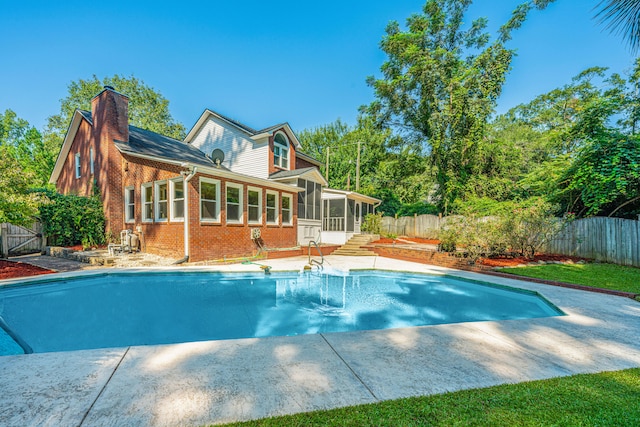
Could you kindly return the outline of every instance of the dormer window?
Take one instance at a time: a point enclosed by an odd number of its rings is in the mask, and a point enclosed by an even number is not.
[[[288,142],[286,138],[282,133],[277,133],[274,138],[274,165],[281,168],[285,169],[289,169],[289,146]]]

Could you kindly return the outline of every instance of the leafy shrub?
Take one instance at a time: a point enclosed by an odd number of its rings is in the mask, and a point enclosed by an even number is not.
[[[101,200],[98,193],[88,198],[75,195],[64,195],[51,191],[44,191],[43,196],[44,200],[39,207],[40,217],[43,223],[43,230],[51,245],[69,246],[82,243],[84,247],[96,246],[105,242],[105,219]]]
[[[382,226],[382,213],[376,213],[374,214],[367,214],[364,219],[361,225],[361,231],[372,234],[381,234]]]
[[[528,258],[532,258],[542,247],[546,243],[558,233],[570,221],[575,217],[572,215],[568,215],[563,218],[558,218],[552,215],[555,207],[541,199],[536,199],[514,208],[510,214],[503,217],[502,225],[507,243],[511,250],[519,254]]]
[[[448,217],[446,222],[439,235],[440,241],[440,250],[447,252],[451,252],[461,249],[465,256],[469,258],[472,263],[481,257],[491,256],[499,253],[503,253],[506,249],[506,245],[499,217],[479,217],[471,211],[466,211],[465,215]]]

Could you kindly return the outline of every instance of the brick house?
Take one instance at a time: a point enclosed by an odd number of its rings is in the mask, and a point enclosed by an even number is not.
[[[379,199],[353,192],[334,190],[327,187],[327,182],[320,172],[321,162],[300,152],[301,144],[287,122],[263,129],[257,130],[210,110],[206,109],[186,136],[185,142],[205,153],[211,153],[212,158],[220,156],[226,160],[221,163],[232,171],[293,186],[299,188],[297,199],[297,243],[304,247],[311,241],[336,244],[344,244],[352,235],[360,233],[360,228],[364,215],[374,212],[375,206],[381,203]]]
[[[301,144],[287,122],[257,131],[207,108],[182,142],[128,124],[128,98],[107,86],[92,99],[91,112],[76,109],[50,179],[60,193],[87,196],[92,194],[96,185],[103,200],[107,231],[117,237],[121,230],[129,229],[138,234],[143,251],[160,255],[197,261],[249,256],[256,254],[260,248],[288,248],[314,241],[343,244],[351,235],[359,233],[359,225],[363,215],[374,210],[377,199],[355,193],[327,189],[327,183],[319,171],[320,162],[300,152]],[[345,220],[338,221],[335,214],[341,211]]]
[[[190,144],[129,125],[128,120],[128,98],[108,86],[92,100],[91,112],[77,110],[74,114],[50,179],[60,193],[73,193],[83,196],[91,195],[97,185],[103,200],[107,231],[118,237],[121,230],[130,229],[139,235],[142,249],[151,253],[195,261],[247,256],[257,253],[260,244],[270,248],[288,248],[297,246],[297,195],[300,189],[295,186],[266,178],[239,173],[214,161],[202,151]]]

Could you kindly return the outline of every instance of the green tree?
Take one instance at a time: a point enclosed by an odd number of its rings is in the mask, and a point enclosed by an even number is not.
[[[355,190],[358,147],[360,147],[360,185],[359,192],[383,199],[383,212],[393,215],[405,204],[423,203],[426,199],[433,182],[418,147],[407,145],[404,140],[392,134],[390,129],[380,129],[369,115],[364,114],[359,116],[357,124],[352,127],[339,120],[329,124],[300,132],[298,136],[306,152],[316,158],[324,161],[329,150],[329,186],[333,188]],[[324,163],[320,170],[326,175]]]
[[[626,213],[633,217],[640,211],[640,137],[633,135],[625,135],[614,132],[608,132],[595,137],[579,151],[573,164],[567,169],[562,181],[566,183],[567,194],[571,196],[573,203],[569,209],[579,211],[579,215],[607,215],[612,216],[618,212],[622,214]]]
[[[510,20],[503,26],[493,42],[486,31],[487,21],[483,18],[473,21],[467,29],[464,25],[464,16],[472,0],[427,0],[421,14],[415,14],[408,18],[405,32],[395,20],[388,25],[380,46],[388,58],[381,68],[383,78],[369,77],[368,84],[373,87],[376,99],[366,110],[385,125],[395,130],[410,141],[425,145],[435,170],[439,203],[446,213],[456,199],[464,196],[465,187],[478,159],[477,155],[478,143],[485,136],[487,122],[494,110],[515,51],[506,48],[505,44],[511,37],[511,32],[522,24],[531,9],[544,7],[550,1],[533,1],[522,4],[514,11]]]
[[[11,151],[9,146],[0,144],[0,223],[5,222],[9,222],[20,225],[28,225],[33,222],[33,217],[37,212],[37,200],[36,195],[28,192],[34,176],[31,172],[23,170],[20,164],[16,162]]]
[[[606,28],[612,32],[620,34],[629,44],[633,51],[637,51],[640,41],[640,1],[636,0],[601,0],[598,5],[599,10],[595,17],[602,23],[606,24]]]
[[[30,159],[32,146],[39,144],[42,140],[39,133],[24,120],[17,117],[16,113],[11,110],[0,113],[0,222],[10,222],[23,225],[28,225],[33,221],[33,217],[36,213],[37,197],[29,192],[30,188],[45,183],[37,175],[37,169]]]
[[[60,101],[61,105],[60,112],[49,117],[45,130],[43,148],[53,159],[54,163],[71,120],[76,109],[91,110],[91,99],[101,91],[105,85],[112,86],[119,92],[129,97],[129,118],[130,124],[178,139],[183,139],[185,135],[185,129],[183,125],[175,121],[169,112],[169,101],[154,89],[148,86],[142,81],[133,76],[127,77],[116,75],[99,80],[95,75],[91,79],[74,81],[68,85],[68,95]],[[51,169],[47,172],[51,173],[54,164],[50,164]]]

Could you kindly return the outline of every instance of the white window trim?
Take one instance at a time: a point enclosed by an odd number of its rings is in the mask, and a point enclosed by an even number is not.
[[[284,138],[286,142],[288,139],[284,133],[278,131],[274,137],[274,165],[283,169],[289,170],[290,156],[291,152],[290,148],[288,144],[286,145],[276,141],[275,136],[281,134]],[[279,157],[280,161],[278,165],[275,161],[276,157],[276,148],[279,148],[282,153],[282,149],[287,152],[286,164],[283,165],[283,157],[281,153]]]
[[[200,192],[199,190],[200,198],[200,221],[210,223],[220,223],[221,221],[220,217],[221,205],[221,199],[220,195],[221,189],[221,182],[218,180],[207,178],[202,177],[199,181],[200,181]],[[202,182],[210,184],[215,184],[216,186],[215,202],[216,206],[214,218],[203,218],[202,205]],[[213,201],[210,199],[203,199],[209,201]]]
[[[184,222],[184,214],[187,207],[184,196],[186,193],[186,186],[182,177],[178,177],[169,180],[169,190],[168,194],[169,204],[169,217],[172,222]],[[183,184],[183,198],[181,199],[183,204],[183,217],[174,217],[174,204],[178,199],[174,198],[175,183],[182,182]]]
[[[277,191],[267,190],[267,195],[275,195],[275,221],[271,221],[271,223],[268,219],[268,213],[267,216],[267,224],[270,225],[279,225],[280,214],[279,209],[281,208],[279,204],[279,195]],[[267,212],[269,208],[267,205]]]
[[[80,153],[76,153],[75,156],[75,178],[77,179],[81,177],[81,157]]]
[[[241,184],[227,182],[225,186],[225,202],[226,224],[244,224],[244,193],[243,195],[244,190],[244,186]],[[229,206],[227,198],[227,194],[228,188],[235,188],[239,189],[239,220],[229,220],[228,213],[228,206]]]
[[[263,221],[262,215],[263,207],[262,193],[262,189],[258,187],[253,187],[247,186],[247,220],[248,224],[257,225],[261,225]],[[259,213],[258,220],[252,222],[249,218],[249,191],[258,192],[258,211]]]
[[[125,223],[135,223],[135,192],[133,198],[130,197],[131,191],[135,188],[132,186],[128,186],[124,188],[124,215]],[[128,218],[129,208],[132,204],[134,207],[134,212],[133,217]]]
[[[95,171],[95,166],[94,161],[95,163],[95,157],[94,148],[92,147],[90,147],[90,174],[93,175],[94,175]]]
[[[155,222],[168,222],[168,215],[167,216],[167,218],[159,218],[160,211],[159,206],[161,200],[159,200],[159,193],[160,195],[159,187],[164,184],[167,185],[167,199],[163,200],[167,205],[167,215],[168,214],[169,204],[169,193],[170,195],[169,186],[167,180],[163,180],[159,181],[154,181],[154,192],[153,196],[154,212],[154,218]]]
[[[154,214],[154,207],[153,190],[152,192],[153,187],[153,183],[145,183],[141,185],[141,190],[140,194],[141,198],[141,208],[142,210],[141,214],[142,222],[149,223],[153,222]],[[145,218],[146,206],[150,204],[151,206],[151,216]],[[151,202],[147,202],[145,201],[147,193],[151,193]]]
[[[284,216],[282,225],[285,226],[292,226],[293,224],[293,195],[288,193],[283,193],[281,196],[281,200],[284,200],[285,198],[289,199],[289,220],[288,222],[284,222]],[[281,203],[281,210],[283,210],[282,205]]]

